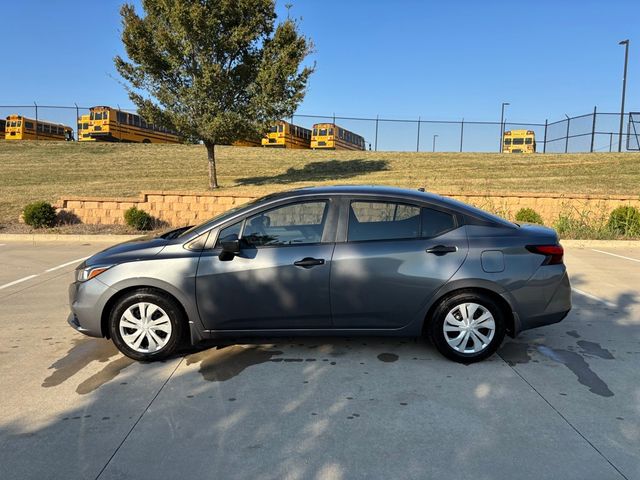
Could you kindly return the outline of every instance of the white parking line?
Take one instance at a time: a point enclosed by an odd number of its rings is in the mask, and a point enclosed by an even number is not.
[[[608,252],[595,249],[591,249],[592,251],[608,255],[624,259],[640,263],[640,260],[638,259],[633,258],[620,255]]]
[[[38,276],[38,274],[34,274],[8,283],[3,285],[0,285],[0,290],[23,282],[29,280]]]
[[[78,263],[90,257],[86,256],[81,258],[73,260],[57,266],[45,270],[45,272],[51,272],[59,269],[73,264]]]
[[[589,293],[583,291],[574,287],[572,287],[572,291],[578,294],[586,297],[592,300],[602,303],[608,307],[611,308],[615,308],[618,306],[617,305],[613,303],[596,296]]]

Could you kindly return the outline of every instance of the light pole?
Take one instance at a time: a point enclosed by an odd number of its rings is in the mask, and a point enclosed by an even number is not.
[[[432,152],[435,152],[436,146],[436,138],[440,135],[434,134],[433,137]]]
[[[501,153],[503,152],[503,148],[504,120],[504,116],[505,106],[509,106],[511,104],[507,102],[503,102],[501,105],[501,114],[500,129],[499,152]]]
[[[624,110],[626,87],[627,67],[628,63],[629,41],[628,39],[619,42],[619,45],[625,45],[625,59],[624,64],[623,83],[622,92],[621,109],[620,118],[619,135],[619,139],[618,152],[622,152],[622,136],[623,132]]]

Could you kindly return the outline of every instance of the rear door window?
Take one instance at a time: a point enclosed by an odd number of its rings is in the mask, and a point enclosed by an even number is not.
[[[352,201],[349,214],[348,241],[364,241],[405,239],[418,238],[420,234],[420,208],[416,206],[393,202],[365,201]]]
[[[422,208],[422,214],[421,237],[426,238],[436,237],[456,227],[456,222],[454,216],[448,213],[429,208]]]

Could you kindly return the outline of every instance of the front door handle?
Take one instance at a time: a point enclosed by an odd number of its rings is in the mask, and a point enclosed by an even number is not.
[[[447,254],[448,253],[452,253],[457,251],[457,247],[455,246],[450,246],[439,245],[425,249],[427,253],[431,253],[438,256]]]
[[[324,259],[318,259],[310,257],[306,257],[302,259],[294,262],[294,266],[299,266],[305,268],[310,268],[317,265],[322,265],[326,262],[325,261]]]

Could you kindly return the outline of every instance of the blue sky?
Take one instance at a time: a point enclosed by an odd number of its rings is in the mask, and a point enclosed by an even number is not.
[[[595,104],[602,111],[619,111],[624,48],[616,43],[628,37],[631,41],[626,110],[640,110],[640,40],[638,24],[640,1],[597,1],[587,0],[518,2],[478,1],[335,1],[287,0],[293,4],[291,15],[300,19],[301,30],[314,41],[315,51],[310,59],[317,67],[299,113],[397,118],[499,120],[501,101],[508,101],[507,118],[516,121],[541,122],[590,111]],[[113,66],[112,57],[121,53],[119,1],[23,1],[4,4],[0,27],[4,41],[0,82],[0,104],[84,104],[130,105]],[[278,3],[279,14],[286,16],[284,1]]]

